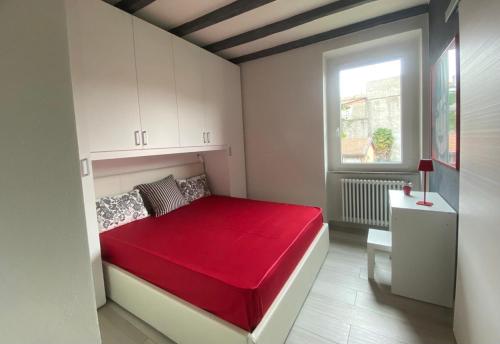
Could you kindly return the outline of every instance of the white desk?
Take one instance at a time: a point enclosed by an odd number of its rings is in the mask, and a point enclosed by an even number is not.
[[[423,199],[423,192],[412,192],[412,196],[405,196],[403,192],[398,190],[390,190],[389,194],[390,206],[390,229],[392,233],[392,293],[448,307],[453,307],[455,275],[457,216],[456,212],[449,206],[438,193],[427,193],[427,200],[435,204],[431,207],[416,205],[417,201]]]

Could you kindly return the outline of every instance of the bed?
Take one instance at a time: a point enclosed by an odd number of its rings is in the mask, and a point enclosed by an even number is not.
[[[328,230],[319,208],[257,201],[220,196],[210,196],[199,200],[159,218],[146,218],[100,234],[107,293],[110,298],[178,343],[241,343],[276,344],[284,341],[324,259],[328,250]]]

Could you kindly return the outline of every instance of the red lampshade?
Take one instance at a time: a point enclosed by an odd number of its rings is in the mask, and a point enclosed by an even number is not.
[[[433,161],[430,159],[421,159],[419,163],[418,170],[419,171],[427,172],[431,172],[434,170],[433,167]]]

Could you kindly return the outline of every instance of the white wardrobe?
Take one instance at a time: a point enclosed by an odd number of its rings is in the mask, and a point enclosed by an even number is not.
[[[228,195],[246,197],[240,74],[239,67],[190,43],[110,5],[100,0],[67,0],[66,5],[70,59],[80,158],[82,165],[82,185],[84,192],[89,242],[93,267],[94,282],[98,307],[105,303],[98,233],[95,210],[95,201],[92,171],[92,161],[180,153],[207,152],[205,160],[217,155],[217,165],[222,161],[227,172],[215,177]]]

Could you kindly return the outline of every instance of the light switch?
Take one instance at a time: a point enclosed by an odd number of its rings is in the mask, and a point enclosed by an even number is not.
[[[89,176],[90,172],[88,160],[87,158],[80,160],[81,164],[80,164],[81,169],[81,173],[82,177],[84,177]]]

